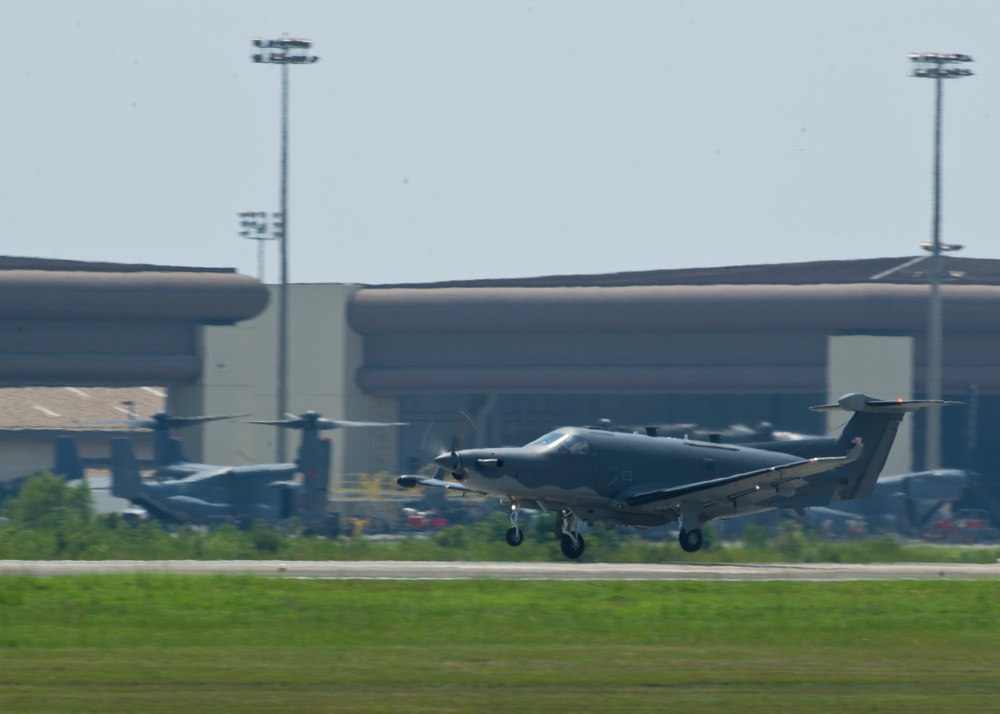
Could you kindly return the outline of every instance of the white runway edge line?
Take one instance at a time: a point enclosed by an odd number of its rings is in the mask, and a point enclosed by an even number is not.
[[[749,581],[782,580],[824,581],[871,580],[1000,579],[1000,564],[906,563],[878,564],[688,564],[684,563],[638,564],[560,562],[554,563],[388,561],[136,561],[42,561],[0,560],[0,575],[44,576],[145,573],[256,575],[278,577],[336,579],[451,580],[462,579],[549,580],[690,580]]]

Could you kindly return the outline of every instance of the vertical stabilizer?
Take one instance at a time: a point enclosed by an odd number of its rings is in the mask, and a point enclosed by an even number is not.
[[[82,480],[85,474],[83,464],[74,438],[67,435],[56,437],[53,472],[66,477],[68,481]]]
[[[132,500],[139,494],[142,485],[142,481],[138,462],[133,451],[131,438],[126,437],[119,437],[111,439],[112,487],[112,496]]]
[[[319,525],[327,516],[331,466],[332,442],[327,438],[320,438],[315,430],[304,430],[299,452],[298,465],[303,477],[304,489],[304,520],[309,525]]]
[[[871,495],[879,475],[884,467],[899,427],[906,413],[922,408],[959,404],[940,400],[882,400],[858,393],[851,393],[839,398],[838,403],[811,407],[815,411],[841,410],[855,412],[837,440],[838,447],[845,453],[859,443],[864,446],[860,458],[840,469],[844,472],[857,475],[839,494],[842,500],[867,498]]]

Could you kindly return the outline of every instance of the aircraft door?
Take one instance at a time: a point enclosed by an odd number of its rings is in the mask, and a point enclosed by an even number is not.
[[[616,451],[615,437],[612,432],[601,432],[593,431],[588,433],[588,439],[590,443],[589,461],[590,461],[588,478],[592,480],[598,492],[606,495],[616,492],[621,489],[621,470]]]

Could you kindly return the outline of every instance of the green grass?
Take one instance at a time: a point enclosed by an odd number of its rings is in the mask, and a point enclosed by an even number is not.
[[[737,582],[338,581],[212,576],[118,575],[51,578],[0,577],[0,712],[437,712],[522,711],[887,712],[1000,711],[1000,587],[993,581],[804,583],[800,582]]]

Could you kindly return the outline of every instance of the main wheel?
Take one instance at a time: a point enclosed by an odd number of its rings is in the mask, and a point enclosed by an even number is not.
[[[694,552],[700,549],[703,544],[703,535],[701,529],[696,529],[689,530],[681,530],[679,536],[679,542],[682,548],[686,552]]]
[[[575,543],[572,536],[568,534],[563,534],[560,540],[561,550],[566,557],[574,560],[579,558],[583,554],[585,547],[585,542],[583,536],[577,535]]]
[[[523,531],[516,527],[511,527],[506,533],[505,537],[508,544],[513,547],[521,545],[524,539]]]

